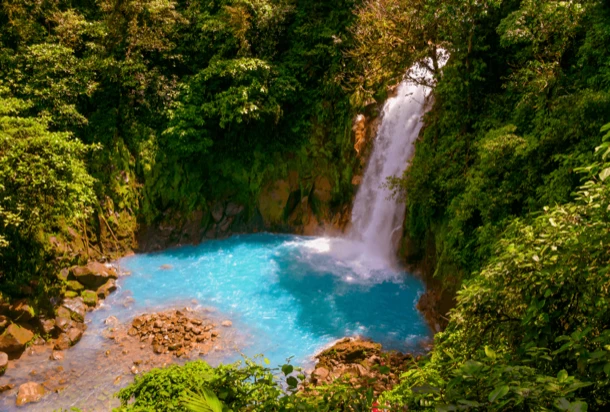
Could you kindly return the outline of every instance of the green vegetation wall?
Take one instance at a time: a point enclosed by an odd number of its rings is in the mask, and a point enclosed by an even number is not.
[[[0,86],[4,132],[0,157],[0,226],[2,230],[0,250],[2,287],[18,278],[24,284],[37,277],[43,266],[60,254],[62,266],[90,258],[109,259],[132,247],[138,223],[154,224],[195,211],[207,212],[214,201],[229,199],[245,206],[247,215],[254,214],[257,196],[267,181],[287,178],[289,170],[295,170],[303,183],[299,189],[305,197],[312,190],[316,175],[324,175],[332,185],[332,202],[340,203],[352,198],[351,172],[357,162],[352,155],[351,123],[354,112],[345,88],[352,61],[343,55],[352,42],[348,28],[354,18],[355,0],[328,2],[308,0],[236,0],[180,1],[169,0],[74,2],[54,1],[38,3],[16,0],[0,5]],[[31,152],[37,135],[48,140],[48,159],[15,158],[16,146]],[[40,197],[43,190],[48,190],[39,205],[25,193],[29,181],[45,180],[45,172],[51,173],[48,187],[30,185],[27,189]],[[25,258],[24,244],[36,244],[31,258]]]

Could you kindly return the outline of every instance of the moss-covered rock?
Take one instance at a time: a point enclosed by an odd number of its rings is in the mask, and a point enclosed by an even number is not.
[[[85,290],[81,292],[81,296],[83,299],[83,301],[87,306],[94,307],[97,305],[98,301],[98,296],[96,292],[88,290]]]
[[[67,289],[71,291],[78,292],[84,290],[84,286],[79,282],[75,280],[69,280],[71,281],[67,281]]]
[[[79,296],[78,292],[69,290],[71,291],[65,291],[64,296],[66,298],[74,298],[78,296]]]

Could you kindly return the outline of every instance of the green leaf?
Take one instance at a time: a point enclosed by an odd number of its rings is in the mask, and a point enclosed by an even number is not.
[[[282,371],[284,374],[286,376],[292,373],[294,369],[294,367],[293,366],[289,364],[286,364],[282,366]]]
[[[558,372],[557,377],[558,381],[562,383],[566,381],[568,377],[568,372],[565,370],[560,370],[562,371]]]
[[[182,402],[186,409],[192,412],[223,412],[223,404],[212,391],[206,388],[203,388],[197,392],[189,391],[182,397]]]
[[[294,388],[298,385],[298,380],[294,377],[290,376],[292,377],[288,377],[286,381],[289,386],[289,387]]]
[[[508,394],[509,390],[510,389],[508,385],[503,385],[498,387],[493,391],[489,394],[488,398],[489,402],[494,402]]]
[[[610,376],[610,362],[609,362],[605,364],[603,370],[606,374],[606,375]]]
[[[490,348],[488,347],[490,346],[485,346],[484,350],[487,357],[493,360],[495,360],[497,356],[495,352]]]

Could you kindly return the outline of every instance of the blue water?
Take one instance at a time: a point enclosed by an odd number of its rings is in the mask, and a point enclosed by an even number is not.
[[[111,295],[97,310],[87,315],[88,329],[80,343],[66,351],[65,361],[48,362],[48,353],[27,358],[21,368],[8,370],[3,378],[17,384],[32,380],[43,382],[45,373],[58,367],[71,372],[68,387],[59,393],[49,393],[40,403],[29,405],[27,410],[42,411],[78,407],[85,411],[110,410],[119,404],[112,394],[132,380],[131,361],[120,363],[105,360],[104,352],[117,352],[117,344],[106,337],[110,326],[104,321],[111,316],[126,324],[141,313],[174,308],[190,307],[218,323],[228,318],[234,323],[232,328],[218,327],[227,343],[207,354],[204,359],[213,365],[238,360],[242,353],[251,357],[262,353],[269,359],[271,368],[281,365],[291,356],[291,363],[308,368],[312,366],[312,355],[341,337],[359,335],[371,338],[383,344],[385,348],[403,351],[419,351],[421,340],[430,336],[430,331],[415,306],[424,286],[418,279],[405,272],[397,270],[373,253],[364,243],[335,238],[317,238],[260,234],[236,237],[152,254],[137,255],[117,261],[122,271],[130,271],[131,275],[118,278],[119,290]],[[14,392],[0,398],[0,410],[17,411]],[[120,384],[112,383],[121,376]],[[36,375],[28,374],[35,369]]]
[[[137,255],[120,260],[121,269],[130,271],[131,275],[121,280],[122,291],[131,291],[135,310],[186,302],[196,299],[200,305],[214,307],[222,316],[232,321],[234,329],[244,336],[242,352],[249,356],[264,354],[274,366],[281,364],[290,356],[296,364],[306,363],[314,353],[335,340],[347,336],[361,335],[382,343],[385,348],[404,351],[416,350],[418,344],[431,333],[415,306],[423,288],[421,281],[406,273],[376,263],[367,268],[367,262],[358,261],[358,245],[338,239],[318,238],[264,234],[241,236],[151,254]]]

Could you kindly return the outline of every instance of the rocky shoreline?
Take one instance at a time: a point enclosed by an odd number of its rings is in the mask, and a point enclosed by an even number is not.
[[[86,359],[81,358],[83,351],[77,348],[77,352],[57,350],[56,346],[57,340],[42,341],[28,347],[19,358],[11,360],[7,370],[15,372],[11,377],[20,376],[11,382],[0,381],[0,386],[5,392],[0,400],[0,409],[7,406],[41,402],[34,410],[45,410],[56,408],[59,401],[63,404],[83,402],[78,395],[84,390],[96,390],[86,401],[86,410],[107,410],[111,406],[118,406],[113,394],[135,376],[173,363],[191,360],[216,352],[232,352],[239,349],[233,339],[231,320],[211,319],[212,308],[182,308],[142,314],[122,323],[114,316],[108,316],[89,338],[83,349],[87,355]]]
[[[114,267],[97,262],[89,262],[88,264],[61,270],[57,276],[58,283],[62,286],[62,299],[50,299],[52,307],[40,312],[32,299],[26,298],[17,300],[9,304],[4,302],[0,304],[0,376],[28,351],[33,352],[43,349],[52,349],[51,360],[63,359],[63,352],[79,342],[87,328],[85,321],[86,313],[98,307],[100,302],[117,289],[116,282],[119,275]],[[34,382],[27,382],[19,386],[16,402],[17,406],[39,401],[45,393],[44,387]],[[5,383],[0,381],[0,393],[12,390],[15,385],[10,382]]]
[[[410,354],[405,354],[395,351],[385,351],[379,343],[360,338],[344,338],[316,355],[316,365],[308,380],[303,385],[302,391],[315,391],[316,386],[331,383],[338,380],[347,382],[355,388],[372,389],[375,397],[385,391],[390,390],[399,382],[400,375],[409,369],[418,358]]]

